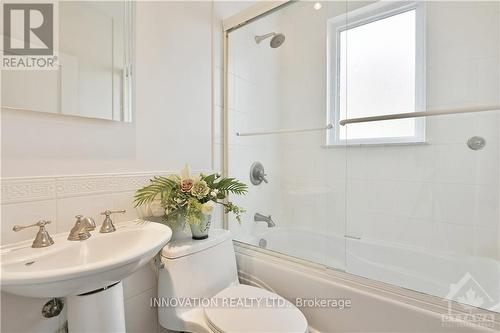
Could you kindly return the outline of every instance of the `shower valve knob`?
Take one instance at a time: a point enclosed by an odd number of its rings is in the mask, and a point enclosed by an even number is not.
[[[267,181],[266,176],[268,175],[262,172],[259,176],[260,179],[266,183],[268,183],[268,179]]]
[[[265,173],[263,169],[257,169],[259,170],[255,170],[256,174],[256,179],[258,179],[265,182],[265,183],[269,183],[268,182],[266,178],[267,174]]]
[[[259,162],[254,162],[256,163],[253,163],[250,169],[250,180],[253,185],[258,185],[262,183],[262,182],[267,183],[268,183],[268,181],[266,177],[267,175],[265,172],[263,165]]]

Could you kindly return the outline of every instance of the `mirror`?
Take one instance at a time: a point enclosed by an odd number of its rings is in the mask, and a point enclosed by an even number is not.
[[[68,115],[127,122],[132,122],[133,79],[132,74],[133,34],[133,13],[132,2],[126,1],[59,1],[57,19],[59,33],[58,70],[2,70],[2,109],[8,109],[55,113]]]

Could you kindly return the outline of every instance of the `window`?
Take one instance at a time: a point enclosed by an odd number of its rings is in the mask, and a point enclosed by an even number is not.
[[[420,111],[425,110],[425,60],[423,10],[422,4],[404,2],[396,4],[392,3],[388,5],[379,3],[349,12],[347,25],[344,16],[329,20],[329,77],[328,81],[329,99],[329,118],[335,125],[335,130],[329,131],[328,144],[379,144],[421,142],[425,141],[425,120],[421,118],[413,118],[352,124],[341,127],[338,123],[341,119]]]

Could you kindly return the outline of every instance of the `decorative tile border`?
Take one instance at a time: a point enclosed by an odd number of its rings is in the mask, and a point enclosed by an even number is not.
[[[152,178],[156,175],[167,175],[171,173],[167,172],[152,172],[150,173],[112,174],[81,176],[48,177],[32,178],[3,178],[0,183],[1,191],[1,204],[35,201],[88,195],[128,191],[132,191],[146,184]]]
[[[0,178],[1,197],[0,203],[4,204],[44,200],[97,194],[133,191],[148,183],[148,180],[158,175],[168,175],[175,172],[161,172],[133,173],[102,174],[100,175],[80,175],[72,176],[25,178]],[[205,170],[193,170],[192,173],[204,172],[208,172]]]
[[[132,191],[146,184],[152,178],[156,175],[164,175],[169,174],[164,172],[160,173],[136,174],[131,174],[109,175],[85,177],[66,177],[56,178],[56,194],[57,198],[107,193],[127,191]]]
[[[114,187],[112,183],[112,176],[99,176],[97,177],[64,177],[55,179],[56,193],[57,198],[61,198],[74,196],[96,194],[111,192],[114,192]]]
[[[1,204],[27,201],[48,200],[56,198],[55,178],[46,178],[42,179],[38,178],[24,178],[22,179],[2,179],[0,183],[1,193]]]

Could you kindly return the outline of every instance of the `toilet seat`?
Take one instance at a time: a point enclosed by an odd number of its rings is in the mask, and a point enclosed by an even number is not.
[[[238,285],[227,287],[212,298],[216,306],[205,308],[204,312],[207,324],[213,332],[220,333],[241,333],[245,332],[252,333],[306,333],[308,330],[307,322],[304,316],[299,309],[279,295],[266,290],[246,285]]]

